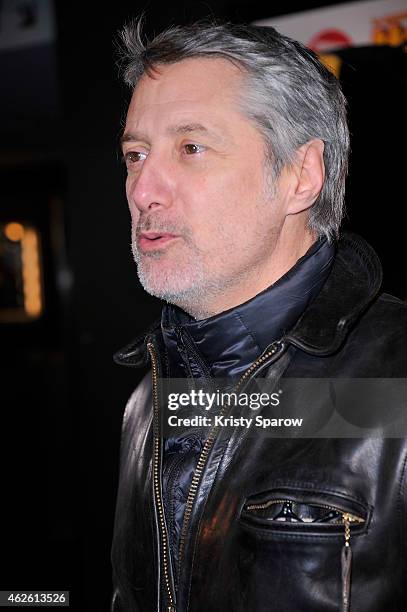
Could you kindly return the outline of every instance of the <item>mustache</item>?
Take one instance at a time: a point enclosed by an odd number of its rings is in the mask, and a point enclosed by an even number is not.
[[[174,234],[174,235],[187,237],[191,234],[187,227],[179,222],[149,217],[144,218],[140,218],[136,226],[133,230],[136,238],[143,232],[150,232]]]

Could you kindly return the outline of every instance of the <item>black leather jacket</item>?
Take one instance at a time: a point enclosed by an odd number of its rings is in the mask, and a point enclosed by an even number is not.
[[[129,399],[123,422],[120,477],[112,554],[114,581],[112,610],[125,612],[174,610],[178,612],[255,611],[321,611],[382,612],[407,610],[405,581],[407,574],[407,493],[406,485],[407,440],[403,438],[325,438],[279,439],[246,436],[239,427],[230,434],[209,436],[192,483],[180,558],[178,583],[174,585],[162,499],[161,469],[162,455],[155,381],[160,375],[160,327],[156,327],[117,354],[116,362],[136,367],[152,364],[153,384],[149,373]],[[346,234],[340,241],[329,278],[318,295],[290,332],[268,349],[246,378],[261,377],[275,378],[407,378],[407,306],[390,295],[380,294],[381,266],[374,252],[362,239]],[[347,556],[342,560],[346,532],[351,541],[352,561]],[[288,513],[300,518],[294,523],[276,519]]]

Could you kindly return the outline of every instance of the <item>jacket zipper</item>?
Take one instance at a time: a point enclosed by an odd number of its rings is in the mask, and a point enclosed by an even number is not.
[[[215,425],[210,431],[200,455],[193,475],[188,493],[184,514],[183,522],[181,530],[178,563],[178,577],[180,574],[181,564],[185,546],[185,542],[188,531],[189,523],[199,483],[211,449],[216,439],[219,427]],[[244,382],[258,369],[266,363],[269,359],[271,364],[276,360],[279,353],[286,347],[281,341],[276,341],[271,345],[267,351],[256,360],[253,363],[243,374],[236,385],[234,391],[236,393],[240,390]],[[218,415],[223,416],[230,406],[223,406]]]
[[[161,544],[160,549],[160,558],[162,562],[164,577],[164,581],[169,603],[167,607],[167,612],[176,612],[176,603],[175,594],[170,573],[171,563],[168,538],[161,487],[160,460],[160,443],[159,412],[157,378],[157,374],[158,368],[154,344],[150,342],[146,344],[150,355],[152,367],[152,383],[154,412],[153,427],[153,488],[155,501],[157,510]]]
[[[154,415],[153,441],[153,487],[158,516],[161,546],[161,555],[165,586],[169,603],[166,612],[176,612],[176,597],[170,573],[171,560],[161,487],[160,461],[159,408],[158,400],[157,375],[158,368],[155,348],[152,342],[147,342],[147,348],[150,355],[152,367],[152,380]],[[216,438],[219,428],[215,426],[210,432],[199,457],[197,466],[194,472],[188,494],[181,533],[178,566],[178,577],[180,571],[186,536],[188,529],[190,517],[201,477],[210,451]],[[275,341],[266,352],[262,355],[243,373],[234,390],[236,393],[248,379],[257,370],[267,362],[271,363],[275,361],[280,353],[284,350],[285,346],[281,341]],[[229,406],[225,406],[220,410],[220,415],[224,415]]]
[[[355,517],[348,513],[343,513],[342,515],[345,528],[345,542],[342,548],[341,555],[342,590],[342,612],[349,612],[350,608],[351,580],[352,556],[352,550],[350,546],[350,523],[355,521]]]
[[[323,508],[334,511],[340,513],[342,517],[342,521],[333,522],[329,524],[339,524],[344,525],[349,527],[349,524],[355,522],[360,524],[365,522],[365,519],[356,515],[343,511],[333,506],[322,504],[316,504],[314,503],[309,505],[311,505],[316,507]],[[277,504],[288,503],[293,502],[293,500],[283,499],[277,499],[275,500],[269,500],[261,504],[253,504],[245,508],[246,511],[265,509],[272,505]],[[349,542],[350,536],[350,530],[345,532],[345,540]]]
[[[176,612],[176,597],[170,573],[171,561],[162,494],[161,490],[160,459],[159,414],[157,380],[157,372],[158,368],[154,345],[149,341],[147,348],[150,354],[152,366],[152,377],[154,416],[153,469],[153,487],[158,515],[161,544],[161,555],[164,578],[169,604],[166,612]],[[185,509],[180,541],[178,568],[178,575],[180,575],[180,570],[190,518],[198,487],[208,456],[216,438],[219,428],[215,425],[210,432],[199,457],[189,490]],[[343,512],[334,507],[325,505],[318,505],[342,514],[342,523],[345,529],[345,541],[342,551],[342,612],[350,612],[350,581],[352,554],[350,543],[350,523],[363,523],[364,519],[350,513]],[[234,390],[236,394],[245,382],[259,369],[274,362],[285,347],[283,341],[275,341],[266,352],[262,355],[247,369],[239,380]],[[291,500],[272,500],[263,504],[249,506],[246,510],[261,509],[267,507],[273,503],[283,503]],[[224,406],[220,412],[220,416],[224,415],[229,406]]]

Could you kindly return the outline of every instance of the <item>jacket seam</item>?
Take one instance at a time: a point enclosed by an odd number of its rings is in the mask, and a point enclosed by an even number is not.
[[[382,281],[382,271],[380,267],[375,266],[372,261],[373,257],[377,262],[378,260],[377,256],[372,247],[366,243],[362,245],[359,237],[353,233],[349,233],[341,238],[343,241],[348,243],[358,254],[360,258],[364,263],[370,272],[375,276],[375,281],[380,286],[376,288],[376,295],[380,288]],[[366,250],[370,251],[367,255]]]
[[[261,352],[261,348],[255,338],[252,332],[247,326],[244,321],[243,317],[241,316],[239,312],[235,312],[235,316],[239,321],[246,331],[252,340],[253,343],[256,348]]]
[[[314,540],[314,539],[331,541],[335,540],[339,540],[343,541],[343,534],[339,533],[325,534],[306,534],[282,533],[279,531],[259,526],[253,526],[240,520],[240,527],[251,532],[260,533],[265,536],[268,536],[268,539],[285,540],[285,539],[298,540]],[[352,539],[367,534],[369,530],[368,524],[364,529],[352,534]]]

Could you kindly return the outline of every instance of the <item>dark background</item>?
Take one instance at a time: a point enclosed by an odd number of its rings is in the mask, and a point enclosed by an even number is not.
[[[158,32],[167,25],[186,22],[213,14],[242,22],[336,3],[332,2],[269,2],[268,6],[257,0],[223,0],[199,2],[114,2],[56,2],[57,36],[54,45],[0,53],[1,100],[0,105],[0,172],[1,198],[0,221],[18,220],[34,224],[42,234],[46,314],[35,323],[1,325],[2,435],[1,589],[70,589],[72,610],[108,611],[110,592],[110,546],[118,472],[118,458],[121,418],[127,398],[142,373],[113,365],[111,354],[129,341],[159,315],[160,304],[140,289],[130,253],[130,225],[124,191],[124,172],[116,149],[129,94],[119,80],[113,43],[117,30],[131,17],[146,11],[146,33]],[[352,137],[352,168],[348,182],[348,218],[346,224],[369,240],[380,255],[385,269],[385,289],[403,298],[407,296],[407,286],[404,268],[404,226],[406,117],[403,113],[406,89],[406,54],[393,47],[341,51],[344,64],[342,79],[349,100]]]

